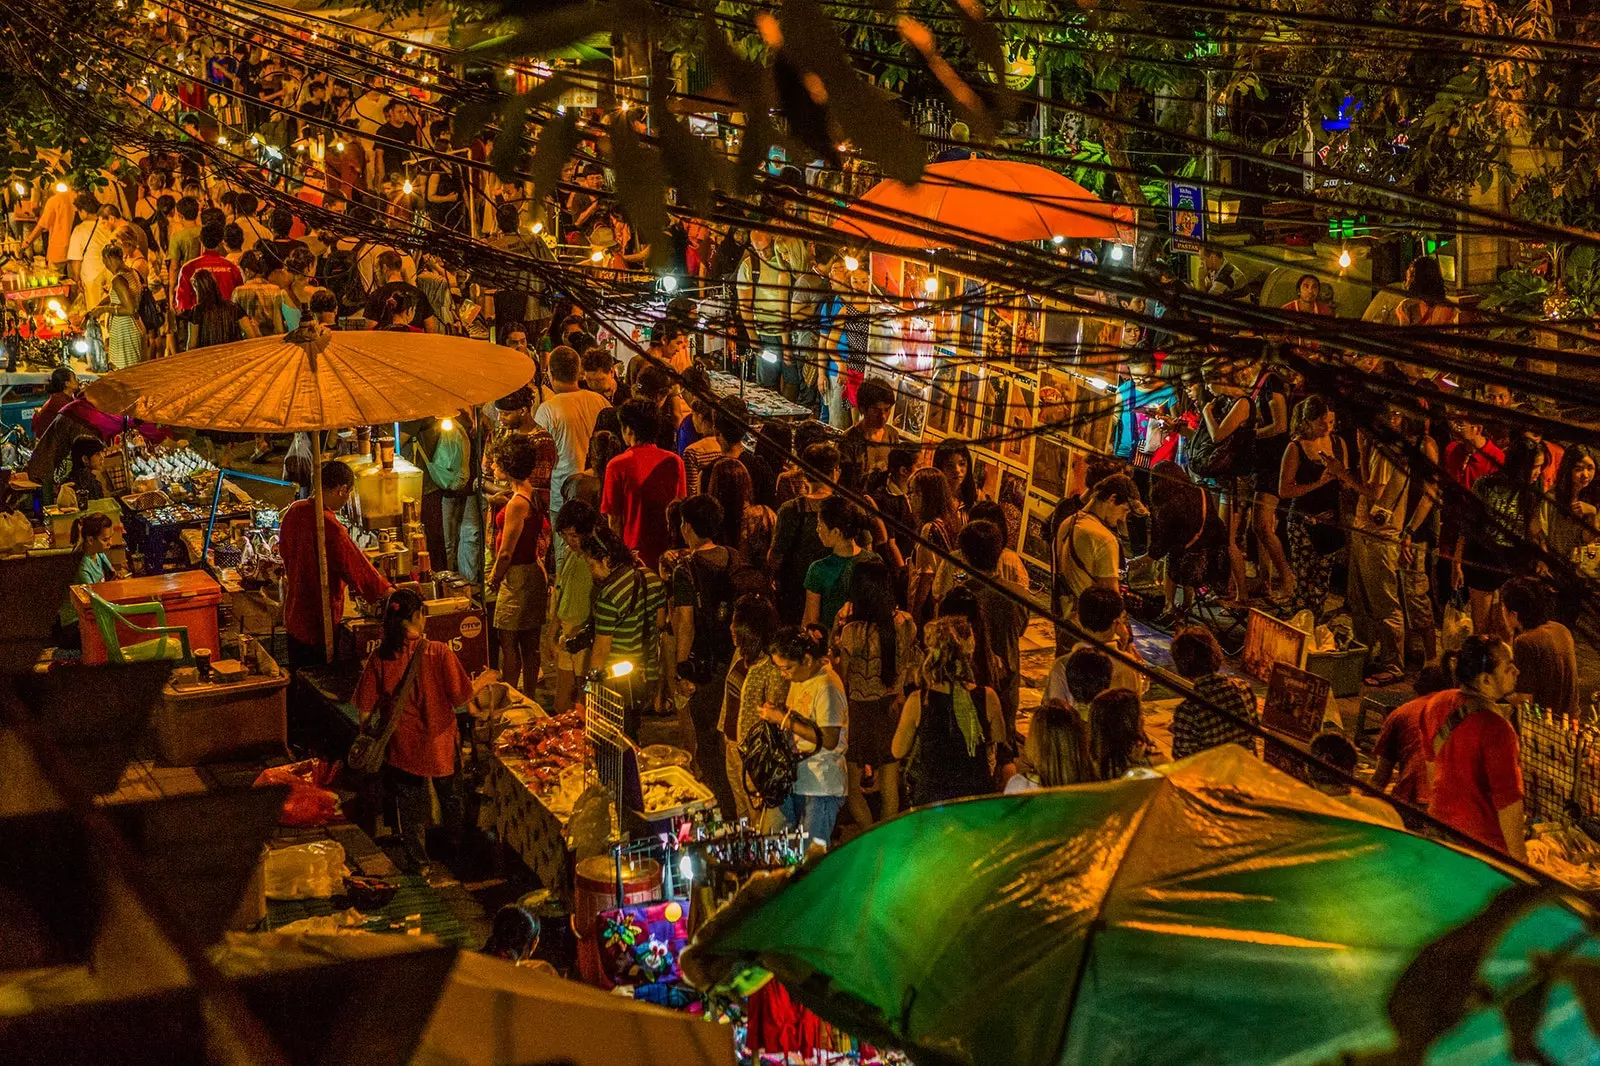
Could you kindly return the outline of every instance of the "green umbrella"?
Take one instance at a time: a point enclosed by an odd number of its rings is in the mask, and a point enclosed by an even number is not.
[[[1164,768],[1159,776],[953,803],[911,812],[871,830],[791,878],[756,884],[702,929],[685,960],[686,972],[699,984],[749,985],[761,968],[776,975],[802,1003],[847,1032],[909,1051],[919,1064],[1311,1064],[1332,1061],[1340,1051],[1384,1047],[1393,1042],[1384,1006],[1396,979],[1422,946],[1475,914],[1520,876],[1455,848],[1399,831],[1228,746]],[[1572,909],[1550,903],[1526,913],[1491,952],[1481,976],[1498,988],[1527,971],[1527,954],[1581,937],[1584,922]],[[1481,1010],[1439,1042],[1429,1063],[1510,1062],[1499,1015]],[[1554,1062],[1573,1063],[1600,1059],[1570,992],[1559,986],[1552,994],[1541,1038]]]

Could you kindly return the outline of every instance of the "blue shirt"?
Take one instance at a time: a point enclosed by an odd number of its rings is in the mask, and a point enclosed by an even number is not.
[[[1175,409],[1178,398],[1176,390],[1172,386],[1164,384],[1152,389],[1139,388],[1132,378],[1119,382],[1117,390],[1118,413],[1113,442],[1113,451],[1117,457],[1131,460],[1139,443],[1137,416],[1143,408],[1165,406]]]

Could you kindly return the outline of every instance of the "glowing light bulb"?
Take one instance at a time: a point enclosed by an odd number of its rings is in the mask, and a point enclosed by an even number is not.
[[[860,268],[860,260],[856,257],[847,255],[844,259],[844,264],[847,270],[853,272]]]
[[[54,187],[55,192],[60,193],[66,193],[69,187],[65,182],[57,182]]]
[[[779,355],[775,350],[769,349],[765,349],[762,353],[762,357],[763,361],[774,364],[779,363]]]
[[[692,859],[690,855],[686,854],[681,857],[679,867],[679,872],[682,878],[686,880],[693,880],[694,875]]]
[[[542,221],[535,221],[531,227],[531,232],[536,235],[541,234],[544,228]]]
[[[85,355],[89,352],[90,348],[89,342],[85,339],[79,338],[72,343],[73,350],[76,354]]]
[[[345,148],[345,143],[341,140],[337,140],[334,144],[335,151],[343,152]]]
[[[146,19],[153,21],[157,19],[158,15],[157,11],[151,9],[146,12]]]
[[[1353,260],[1348,250],[1342,250],[1338,258],[1338,263],[1341,269],[1348,269],[1352,264]]]
[[[47,301],[47,310],[54,315],[61,315],[63,312],[62,306],[59,300],[53,298]]]
[[[422,74],[419,79],[421,83],[426,84],[430,83],[430,76],[427,74]]]
[[[252,145],[260,144],[260,137],[256,134],[252,133],[250,136],[249,141]]]
[[[441,431],[445,432],[449,432],[453,430],[453,419],[447,416],[440,418],[439,423]]]
[[[1121,262],[1124,257],[1124,249],[1119,245],[1114,245],[1110,251],[1110,259],[1114,262]]]
[[[13,183],[13,189],[18,196],[25,196],[27,191],[23,183],[19,181]]]
[[[409,55],[415,53],[415,45],[408,44],[405,48],[405,54]]]
[[[596,249],[591,253],[590,260],[595,263],[600,263],[604,257],[603,251]]]
[[[1088,382],[1092,387],[1101,391],[1109,391],[1111,387],[1109,383],[1106,379],[1099,377],[1091,377]]]
[[[634,669],[634,663],[624,660],[611,665],[610,673],[613,678],[620,678],[630,675]]]
[[[403,194],[409,195],[413,193],[414,189],[413,183],[409,180],[404,180],[402,187]]]
[[[228,143],[228,139],[225,135],[219,134],[215,143],[219,146],[226,146]]]
[[[1053,245],[1060,246],[1065,242],[1065,237],[1059,234],[1051,236],[1051,242]]]
[[[506,67],[505,72],[506,76],[511,77],[515,77],[515,69],[511,67]]]
[[[934,276],[930,276],[924,279],[923,286],[925,292],[930,295],[936,295],[939,288],[938,278]]]
[[[620,112],[627,113],[630,108],[630,100],[624,99],[620,102],[619,108]]]
[[[669,293],[674,292],[677,287],[677,280],[675,276],[669,274],[662,277],[661,282],[663,290]]]

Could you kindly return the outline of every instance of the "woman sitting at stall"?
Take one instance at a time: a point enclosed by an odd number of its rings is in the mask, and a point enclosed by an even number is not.
[[[526,694],[531,694],[538,682],[540,667],[540,637],[545,619],[549,585],[541,561],[546,543],[546,510],[535,504],[532,479],[538,460],[538,450],[531,437],[510,433],[495,444],[490,452],[497,480],[511,484],[512,496],[494,516],[497,537],[494,565],[487,582],[490,593],[498,593],[493,620],[500,637],[500,670],[506,682]]]
[[[999,699],[993,689],[979,686],[973,680],[974,633],[964,618],[946,616],[927,625],[920,689],[907,697],[892,744],[892,755],[898,760],[914,759],[910,803],[917,807],[992,792],[997,740],[1007,737]]]
[[[74,440],[70,448],[65,471],[57,480],[58,485],[64,482],[71,484],[80,504],[105,498],[109,494],[103,479],[105,443],[97,437],[82,435]]]
[[[395,720],[387,750],[382,778],[396,800],[404,855],[401,867],[408,873],[423,873],[429,864],[424,834],[431,815],[430,786],[434,791],[444,812],[444,826],[456,846],[463,832],[461,797],[455,777],[459,761],[459,734],[455,711],[471,702],[475,689],[495,679],[493,671],[486,671],[474,684],[449,645],[426,638],[426,613],[421,596],[406,587],[392,592],[383,606],[381,642],[366,663],[352,699],[364,722],[382,702]]]
[[[115,523],[113,517],[103,512],[92,512],[73,522],[71,528],[73,547],[77,560],[72,584],[91,585],[127,576],[125,572],[117,572],[109,557]],[[77,613],[69,595],[60,606],[56,631],[53,636],[59,646],[76,648],[82,646]]]

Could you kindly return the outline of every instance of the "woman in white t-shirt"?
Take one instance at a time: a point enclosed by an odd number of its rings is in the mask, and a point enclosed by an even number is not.
[[[790,795],[778,809],[789,827],[802,825],[812,839],[827,846],[846,794],[846,753],[848,703],[844,686],[826,660],[827,639],[817,628],[785,627],[776,634],[770,653],[781,677],[790,683],[785,705],[764,703],[760,715],[793,735],[803,760],[796,767],[797,779]]]

